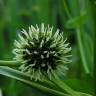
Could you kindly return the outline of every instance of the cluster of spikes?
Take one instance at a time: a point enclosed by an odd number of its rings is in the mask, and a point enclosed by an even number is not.
[[[53,32],[53,27],[50,27],[49,24],[46,28],[43,23],[42,25],[41,23],[40,29],[37,24],[36,27],[32,26],[30,26],[28,32],[27,31],[23,29],[19,35],[18,33],[18,40],[15,40],[14,44],[15,48],[14,47],[13,52],[15,55],[14,59],[18,62],[20,62],[22,63],[19,68],[22,71],[28,74],[33,78],[37,80],[38,79],[40,79],[46,76],[51,79],[53,71],[54,72],[61,73],[59,72],[63,67],[63,71],[65,71],[66,67],[66,64],[70,62],[69,56],[70,58],[71,54],[70,56],[71,46],[70,48],[69,43],[66,43],[66,39],[64,39],[64,37],[63,33],[60,33],[58,28],[56,32]]]

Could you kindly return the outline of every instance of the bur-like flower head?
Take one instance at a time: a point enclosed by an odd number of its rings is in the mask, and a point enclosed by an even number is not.
[[[55,32],[53,32],[53,27],[48,27],[50,26],[45,27],[42,23],[40,29],[36,24],[36,27],[30,26],[28,31],[27,31],[23,29],[19,35],[18,33],[18,40],[15,40],[14,45],[15,45],[15,49],[13,49],[13,53],[15,54],[15,60],[20,62],[23,64],[18,68],[22,71],[28,73],[26,74],[30,74],[30,76],[36,79],[39,79],[44,77],[45,75],[51,78],[52,74],[52,72],[56,72],[58,73],[63,67],[63,71],[65,71],[66,65],[66,64],[70,62],[70,60],[69,60],[71,48],[69,47],[69,43],[66,43],[66,38],[65,40],[63,34],[58,31],[60,30],[58,30]]]

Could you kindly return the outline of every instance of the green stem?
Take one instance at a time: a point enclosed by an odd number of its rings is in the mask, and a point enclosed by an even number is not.
[[[55,74],[53,72],[53,76],[54,74],[55,79],[53,78],[52,82],[57,85],[57,86],[65,91],[72,96],[84,96],[82,95],[87,96],[92,96],[92,95],[80,92],[76,91],[71,88],[65,83],[61,81],[59,77]]]
[[[90,72],[89,68],[88,67],[88,66],[85,55],[83,47],[83,45],[81,36],[82,26],[81,25],[83,24],[80,24],[79,28],[76,28],[76,35],[77,39],[80,52],[81,57],[80,55],[82,62],[83,66],[86,73],[89,74]],[[64,7],[69,18],[70,19],[72,18],[72,14],[71,16],[67,3],[66,5],[66,0],[63,0]],[[79,4],[78,0],[74,0],[76,1],[76,9],[79,11],[76,12],[79,17],[80,15],[80,11]]]
[[[79,50],[80,48],[80,53],[82,60],[84,68],[86,73],[89,74],[90,73],[89,69],[87,65],[86,58],[84,53],[82,41],[81,36],[81,28],[77,28],[76,31],[77,29],[76,35],[77,35]]]
[[[0,66],[0,74],[6,76],[20,81],[31,86],[33,87],[31,88],[34,88],[42,92],[47,93],[48,93],[53,96],[71,96],[69,95],[64,93],[58,90],[56,90],[52,88],[48,87],[50,86],[42,85],[40,82],[44,83],[42,82],[44,81],[39,81],[37,82],[33,80],[31,80],[29,75],[21,72],[17,70],[13,69],[9,67],[4,66]]]
[[[64,7],[68,17],[71,18],[73,17],[71,15],[69,9],[66,3],[66,0],[63,0]]]
[[[0,60],[0,66],[6,66],[17,67],[21,65],[21,63],[16,61],[10,61]]]
[[[58,91],[45,87],[38,84],[39,85],[33,84],[25,80],[22,81],[35,87],[36,87],[38,88],[36,89],[42,90],[47,92],[48,91],[52,94],[56,95],[57,96],[71,96]],[[38,86],[39,87],[37,87],[37,86]]]
[[[92,96],[92,95],[81,92],[79,92],[77,93],[81,96]]]
[[[88,69],[88,65],[85,54],[84,49],[82,38],[82,35],[85,35],[81,33],[84,33],[82,32],[83,30],[83,25],[81,21],[79,25],[76,29],[76,34],[78,45],[80,52],[81,57],[80,55],[82,62],[83,66],[86,73],[89,74],[90,72],[89,67]],[[78,0],[75,0],[76,10],[77,8],[76,15],[79,16],[81,15],[80,4]]]
[[[76,93],[77,92],[72,89],[66,84],[60,80],[58,76],[54,73],[53,72],[53,76],[56,78],[53,78],[52,82],[58,86],[58,87],[62,89],[68,93],[73,96],[80,96]]]

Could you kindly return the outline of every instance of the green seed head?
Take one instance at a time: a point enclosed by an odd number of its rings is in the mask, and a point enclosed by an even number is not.
[[[22,71],[27,73],[31,75],[30,76],[36,79],[39,79],[45,76],[48,76],[50,79],[52,75],[52,72],[56,72],[57,70],[57,74],[62,68],[63,65],[63,71],[65,71],[66,65],[66,64],[70,62],[70,60],[69,60],[71,48],[69,47],[69,43],[66,43],[66,38],[65,40],[62,33],[59,33],[59,30],[53,33],[53,27],[48,27],[50,26],[44,27],[44,23],[43,25],[42,23],[40,29],[36,24],[36,27],[30,26],[28,32],[27,31],[23,29],[21,32],[21,34],[18,34],[18,40],[19,41],[15,40],[14,45],[15,45],[15,49],[13,49],[13,53],[15,54],[15,60],[21,62],[22,64],[19,69]]]

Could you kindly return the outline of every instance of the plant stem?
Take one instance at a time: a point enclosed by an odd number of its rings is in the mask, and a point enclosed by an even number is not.
[[[78,43],[78,47],[80,51],[80,54],[81,56],[80,55],[84,69],[86,73],[89,74],[90,73],[90,70],[89,71],[88,62],[87,62],[86,56],[85,56],[84,45],[82,40],[82,35],[84,35],[84,33],[82,32],[84,29],[83,29],[83,25],[81,21],[78,27],[76,28],[76,37],[77,37],[77,43]],[[76,14],[77,16],[80,16],[81,15],[80,4],[78,0],[75,0],[76,9],[77,9]],[[83,33],[83,34],[82,33]]]
[[[82,33],[83,27],[81,25],[83,24],[80,24],[79,27],[76,27],[76,35],[77,39],[78,47],[80,51],[80,53],[81,57],[80,55],[82,62],[83,66],[86,73],[89,74],[90,72],[89,67],[88,69],[88,64],[87,63],[85,54],[84,50],[83,46],[84,48],[81,35]],[[71,16],[67,3],[66,5],[66,0],[63,0],[64,6],[64,7],[69,18],[70,20],[72,18],[72,14]],[[75,5],[77,6],[75,6],[77,10],[76,13],[76,15],[77,17],[81,15],[80,10],[79,4],[78,0],[73,1],[75,0],[72,1],[76,3]]]
[[[62,82],[58,76],[54,73],[53,74],[55,78],[56,79],[53,78],[52,82],[58,86],[60,88],[67,92],[69,95],[74,96],[84,96],[82,95],[87,96],[92,96],[92,95],[80,92],[76,91],[69,87],[66,83]]]
[[[68,93],[73,96],[77,96],[77,93],[66,84],[60,80],[58,76],[54,73],[53,72],[53,77],[54,75],[52,82],[62,89]]]
[[[45,85],[40,84],[40,82],[44,82],[42,81],[38,82],[40,81],[37,82],[33,80],[31,80],[29,75],[21,72],[17,70],[13,69],[9,67],[4,66],[0,66],[0,74],[6,76],[20,81],[31,86],[31,87],[36,89],[40,91],[41,92],[48,93],[53,96],[71,96],[69,95],[64,93],[58,90],[56,90]]]
[[[81,28],[77,28],[76,30],[77,32],[76,33],[78,41],[78,45],[79,47],[82,60],[84,68],[86,73],[89,74],[90,73],[89,69],[87,65],[86,59],[83,48],[81,36],[80,37],[81,33]]]
[[[21,63],[16,61],[10,61],[0,60],[0,66],[6,66],[17,67],[21,65]]]
[[[66,5],[66,0],[63,0],[64,7],[68,17],[71,18],[72,18],[72,17],[67,4]]]

